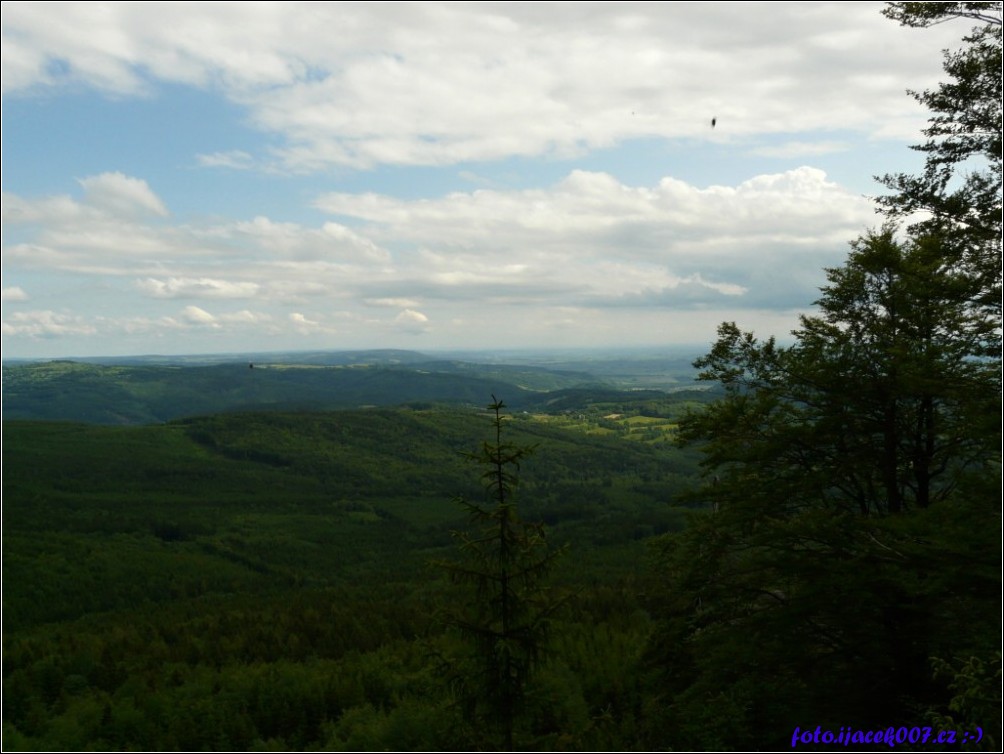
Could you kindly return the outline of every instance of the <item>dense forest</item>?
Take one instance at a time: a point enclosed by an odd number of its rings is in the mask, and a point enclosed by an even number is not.
[[[974,23],[961,51],[945,53],[946,82],[915,97],[931,112],[922,174],[883,176],[885,224],[852,241],[845,264],[829,270],[813,314],[803,317],[788,346],[726,322],[698,367],[705,392],[626,391],[571,373],[496,366],[490,375],[456,364],[429,369],[408,365],[197,366],[26,365],[4,372],[3,475],[3,750],[751,750],[808,749],[1001,750],[1001,4],[888,3],[885,14],[901,24]],[[297,380],[300,401],[287,401],[283,380]],[[335,382],[346,404],[331,404],[324,387]],[[7,390],[14,391],[23,414],[7,412]]]
[[[139,427],[111,427],[70,423],[5,421],[4,517],[5,747],[42,749],[433,748],[494,745],[490,735],[466,725],[433,658],[451,653],[457,641],[442,618],[449,604],[469,599],[434,562],[451,558],[457,548],[449,532],[469,526],[459,499],[484,500],[479,467],[465,457],[491,436],[490,418],[483,410],[398,408],[316,413],[232,413]],[[682,528],[688,510],[682,496],[696,476],[697,454],[673,447],[674,423],[634,413],[619,420],[520,414],[505,422],[506,440],[536,450],[521,463],[518,497],[522,518],[546,524],[548,542],[569,547],[547,580],[565,602],[553,620],[548,661],[527,690],[537,719],[521,720],[520,744],[541,747],[619,746],[621,726],[633,726],[640,701],[636,668],[652,623],[641,603],[650,537]],[[663,414],[687,411],[686,400],[664,398]]]

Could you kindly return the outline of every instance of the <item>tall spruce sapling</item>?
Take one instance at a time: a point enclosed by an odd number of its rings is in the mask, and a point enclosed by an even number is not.
[[[493,415],[494,442],[484,441],[478,452],[465,455],[485,469],[482,474],[487,500],[483,506],[460,498],[459,502],[471,517],[469,530],[451,532],[459,547],[459,559],[439,562],[454,583],[470,589],[470,599],[459,603],[444,616],[446,624],[458,630],[468,649],[464,662],[447,664],[452,683],[469,721],[493,726],[505,750],[513,749],[514,730],[531,677],[542,660],[550,621],[560,603],[543,583],[562,549],[550,548],[542,525],[522,521],[515,502],[521,462],[535,451],[536,446],[523,446],[504,441],[505,404],[492,394],[492,402],[487,408]]]

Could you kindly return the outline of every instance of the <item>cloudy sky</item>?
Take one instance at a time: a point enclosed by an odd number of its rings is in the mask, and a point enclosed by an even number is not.
[[[874,174],[918,170],[922,158],[907,145],[918,142],[927,114],[904,90],[931,88],[941,77],[941,50],[958,46],[966,21],[908,30],[881,16],[880,2],[338,3],[288,2],[2,3],[2,346],[4,358],[389,347],[425,349],[710,343],[721,320],[783,337],[817,296],[825,267],[840,265],[850,240],[878,222],[868,197],[882,192]]]

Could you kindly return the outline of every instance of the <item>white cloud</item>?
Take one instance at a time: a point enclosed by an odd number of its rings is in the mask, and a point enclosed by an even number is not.
[[[29,299],[28,295],[22,288],[15,286],[3,288],[0,294],[0,300],[5,301],[25,301]]]
[[[234,169],[245,170],[253,168],[255,164],[253,156],[246,152],[241,150],[230,150],[223,152],[217,152],[209,154],[200,154],[196,157],[198,164],[204,167],[220,167]]]
[[[878,139],[918,142],[924,109],[903,93],[932,87],[941,77],[941,49],[956,47],[968,23],[943,24],[927,30],[903,29],[880,15],[881,3],[3,3],[3,101],[39,117],[36,101],[60,105],[68,92],[106,118],[123,98],[148,97],[135,111],[150,115],[154,102],[188,119],[193,104],[214,100],[211,132],[195,117],[161,150],[163,132],[66,143],[88,153],[76,165],[55,150],[48,165],[24,132],[4,150],[22,158],[4,177],[11,190],[38,154],[37,176],[2,196],[3,263],[6,282],[32,281],[32,310],[7,318],[4,336],[55,337],[95,329],[119,349],[117,335],[130,335],[144,348],[161,336],[184,347],[264,337],[321,347],[356,339],[359,346],[425,333],[423,342],[451,345],[500,331],[514,343],[676,338],[692,326],[714,331],[715,317],[776,324],[817,297],[825,266],[840,264],[848,241],[877,220],[870,203],[809,164],[825,167],[847,185],[876,173],[911,168],[864,163],[882,152]],[[585,155],[578,171],[546,158]],[[25,301],[15,286],[4,290],[4,302]],[[294,205],[325,190],[312,207]],[[784,161],[775,168],[757,168],[766,159]]]
[[[55,13],[52,6],[27,2],[11,2],[4,5],[3,63],[5,71],[5,93],[41,86],[70,86],[83,84],[119,95],[143,94],[150,90],[150,78],[202,86],[220,84],[237,87],[275,84],[290,80],[303,67],[281,50],[282,34],[292,31],[281,22],[290,16],[282,6],[258,3],[249,5],[235,3],[186,5],[174,3],[151,5],[124,2],[111,4],[65,3]]]
[[[288,314],[287,318],[292,327],[293,331],[300,335],[305,336],[324,334],[332,334],[338,332],[337,328],[327,324],[319,319],[309,317],[301,312],[295,312]]]
[[[38,44],[38,40],[21,38],[19,34],[7,34],[5,29],[0,42],[0,59],[2,59],[2,92],[18,91],[41,85],[49,85],[53,82],[46,72],[46,61],[49,55],[44,42]]]
[[[391,254],[369,238],[333,221],[311,228],[258,216],[252,220],[205,224],[172,224],[164,222],[160,212],[142,214],[161,206],[143,181],[116,174],[105,174],[80,181],[86,192],[81,201],[65,195],[28,199],[9,192],[3,195],[3,221],[6,228],[18,228],[19,240],[3,247],[5,267],[139,278],[139,289],[154,297],[249,297],[257,294],[292,298],[329,292],[332,281],[350,283],[371,270],[385,267]],[[220,268],[221,274],[205,274],[212,268]]]
[[[412,299],[402,298],[369,298],[363,300],[366,305],[380,307],[396,308],[400,309],[403,308],[407,309],[419,306],[418,302]]]
[[[429,318],[424,314],[418,311],[407,309],[398,314],[395,318],[395,325],[402,331],[411,334],[421,334],[425,332],[429,329]]]
[[[163,81],[219,90],[248,111],[252,123],[279,138],[274,158],[293,170],[312,170],[332,165],[365,166],[388,163],[434,165],[490,160],[516,155],[570,155],[637,137],[741,139],[749,135],[849,129],[873,135],[915,135],[923,117],[902,91],[930,87],[941,73],[937,49],[955,46],[966,24],[946,24],[918,33],[881,17],[877,3],[760,4],[756,3],[494,3],[338,4],[333,3],[65,4],[54,14],[46,3],[11,2],[4,5],[4,90],[9,94],[56,86],[89,86],[124,97],[148,93]],[[201,163],[243,167],[266,156],[226,151],[202,156]],[[714,114],[720,124],[712,138],[707,125]]]
[[[193,325],[202,325],[218,327],[217,319],[213,315],[201,308],[193,305],[184,308],[181,313],[182,320]]]
[[[152,214],[165,217],[169,214],[163,203],[149,187],[144,180],[127,176],[119,172],[111,172],[82,179],[78,182],[85,188],[85,202],[115,215]]]
[[[846,252],[846,243],[876,218],[871,203],[829,181],[821,170],[804,167],[782,173],[756,176],[734,186],[697,187],[669,177],[652,186],[630,186],[605,173],[574,171],[551,187],[510,191],[481,189],[430,199],[403,199],[377,194],[328,194],[317,200],[316,207],[353,220],[353,226],[330,221],[313,228],[266,218],[198,225],[165,223],[159,218],[115,220],[81,203],[60,197],[31,200],[5,196],[5,210],[21,219],[24,241],[4,247],[5,268],[55,271],[130,280],[132,289],[152,298],[215,301],[250,299],[282,319],[280,306],[324,298],[350,312],[363,307],[388,307],[429,317],[429,304],[466,306],[474,302],[504,306],[712,306],[726,298],[757,308],[778,309],[807,304],[816,297],[823,266],[838,262]],[[205,309],[190,307],[185,322],[208,322]],[[319,319],[291,321],[299,327],[324,326]],[[455,314],[437,310],[437,324]],[[409,314],[402,323],[420,324]]]
[[[156,298],[252,298],[259,292],[261,285],[251,282],[237,282],[206,278],[171,278],[164,280],[147,278],[135,282],[138,289]]]
[[[242,325],[259,325],[271,323],[273,319],[270,315],[251,311],[246,309],[235,312],[220,315],[219,319],[224,322],[231,324]]]
[[[229,226],[215,229],[221,237],[233,238],[240,236],[250,239],[264,250],[290,258],[323,260],[383,262],[389,258],[388,253],[368,239],[343,226],[333,222],[328,222],[318,229],[308,229],[294,223],[281,223],[259,216],[248,222],[239,222]]]
[[[41,222],[54,223],[68,223],[75,222],[85,217],[87,213],[84,207],[68,196],[53,196],[40,199],[30,200],[9,192],[3,192],[0,210],[2,210],[2,220],[5,225],[14,224],[28,224]]]
[[[365,232],[380,238],[387,236],[380,228],[406,228],[412,240],[445,248],[487,244],[509,248],[530,237],[538,247],[552,239],[563,244],[602,245],[601,236],[631,228],[662,230],[682,239],[693,228],[698,235],[751,235],[766,233],[772,236],[808,233],[818,237],[821,229],[844,228],[851,218],[855,223],[872,216],[871,203],[827,180],[824,172],[807,166],[781,174],[757,176],[735,187],[717,186],[701,189],[674,178],[664,178],[655,188],[623,186],[611,175],[576,170],[552,188],[515,191],[478,190],[470,193],[455,193],[436,200],[405,200],[383,195],[332,193],[320,197],[315,204],[321,210],[374,223]],[[647,236],[636,241],[663,249],[663,239]],[[620,253],[648,255],[643,246],[620,249]]]
[[[397,254],[398,264],[417,280],[444,288],[477,287],[478,292],[522,285],[528,292],[545,285],[552,289],[590,289],[620,292],[668,271],[678,279],[700,273],[712,283],[748,287],[748,280],[773,263],[793,259],[796,268],[819,269],[820,253],[831,253],[875,218],[871,203],[827,180],[821,170],[802,168],[781,174],[758,176],[734,187],[717,186],[701,189],[668,177],[654,187],[625,186],[609,175],[577,171],[549,189],[457,193],[435,200],[403,200],[381,195],[328,194],[316,202],[319,208],[369,222],[360,231],[387,244],[413,246],[412,255]]]
[[[91,335],[97,332],[96,328],[79,316],[46,310],[25,312],[16,312],[9,315],[2,323],[2,334],[8,336],[38,338],[46,338],[68,336],[80,336]]]
[[[167,218],[168,213],[163,203],[149,188],[145,181],[116,173],[106,173],[78,180],[85,193],[80,200],[64,195],[28,199],[9,192],[3,193],[3,220],[5,233],[25,240],[5,244],[3,249],[5,266],[26,269],[58,270],[116,275],[135,271],[128,266],[171,257],[171,248],[179,245],[175,230],[150,224],[151,219]],[[187,255],[192,253],[192,244],[188,245]]]

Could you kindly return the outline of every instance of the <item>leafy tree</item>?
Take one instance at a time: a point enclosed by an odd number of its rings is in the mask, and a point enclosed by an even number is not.
[[[468,457],[486,468],[482,475],[489,503],[484,506],[460,500],[471,518],[472,530],[452,533],[459,543],[460,559],[441,563],[454,582],[472,587],[471,600],[450,613],[446,620],[470,643],[471,652],[467,666],[453,667],[453,677],[471,720],[493,720],[507,751],[513,747],[515,725],[529,680],[540,662],[550,620],[559,604],[542,583],[561,551],[550,549],[542,526],[525,522],[519,517],[515,499],[521,462],[535,449],[503,441],[504,403],[494,397],[487,409],[493,413],[494,442],[484,441],[479,452]]]
[[[694,517],[687,532],[660,540],[660,573],[664,586],[654,591],[651,608],[658,625],[648,651],[653,670],[648,737],[650,746],[741,748],[776,747],[801,719],[833,728],[915,724],[920,716],[942,721],[959,712],[1000,740],[1000,709],[977,722],[972,711],[993,709],[994,652],[999,649],[1001,400],[1000,342],[1000,24],[998,3],[896,3],[886,13],[910,25],[924,25],[956,15],[989,20],[945,66],[954,81],[919,97],[934,110],[925,175],[886,178],[898,194],[881,200],[893,219],[924,209],[929,214],[905,230],[892,223],[853,242],[846,264],[828,271],[816,315],[802,317],[791,346],[783,347],[726,322],[709,354],[697,362],[703,378],[723,385],[724,398],[681,422],[680,441],[703,447],[708,482],[697,494],[710,511]],[[988,167],[964,175],[982,158]]]
[[[661,745],[756,747],[781,739],[742,738],[751,730],[778,737],[798,714],[817,719],[830,714],[833,724],[880,725],[908,721],[910,709],[942,705],[947,698],[932,678],[929,657],[937,646],[984,652],[993,633],[999,590],[999,541],[985,523],[968,528],[997,505],[994,494],[971,496],[981,480],[999,478],[1000,375],[995,365],[973,354],[990,323],[977,317],[964,300],[971,279],[953,272],[934,239],[897,241],[889,228],[856,241],[845,267],[829,270],[818,316],[804,317],[794,345],[780,348],[773,339],[761,342],[732,323],[722,325],[712,351],[697,363],[704,379],[722,383],[726,397],[681,423],[681,440],[703,445],[710,483],[699,493],[715,512],[695,518],[687,532],[661,540],[666,589],[652,606],[661,623],[652,648],[660,689],[672,698],[652,719],[663,721]],[[967,569],[953,564],[961,541],[968,544]]]
[[[892,2],[882,13],[908,27],[926,27],[960,18],[978,23],[964,39],[966,45],[961,51],[945,52],[944,70],[949,78],[934,90],[910,93],[932,113],[926,133],[927,141],[914,148],[926,154],[925,169],[920,175],[888,174],[879,179],[895,193],[878,199],[880,205],[891,218],[921,217],[915,228],[924,235],[938,234],[945,240],[945,251],[980,282],[975,301],[1000,317],[1001,307],[1002,127],[1002,6],[1000,2]],[[996,353],[997,342],[987,344],[989,353]]]
[[[762,344],[732,323],[722,325],[712,353],[697,362],[702,378],[722,383],[727,399],[682,423],[681,438],[693,442],[706,441],[706,465],[715,467],[718,482],[710,493],[715,498],[734,494],[734,485],[748,487],[750,472],[759,480],[770,474],[774,486],[784,481],[789,508],[810,505],[866,514],[897,513],[944,499],[956,486],[960,477],[995,455],[994,409],[999,405],[999,371],[996,365],[978,356],[979,344],[993,332],[994,323],[966,303],[974,282],[946,261],[937,239],[896,241],[890,228],[856,241],[845,267],[830,269],[817,316],[802,316],[795,345],[781,349],[772,338]]]

